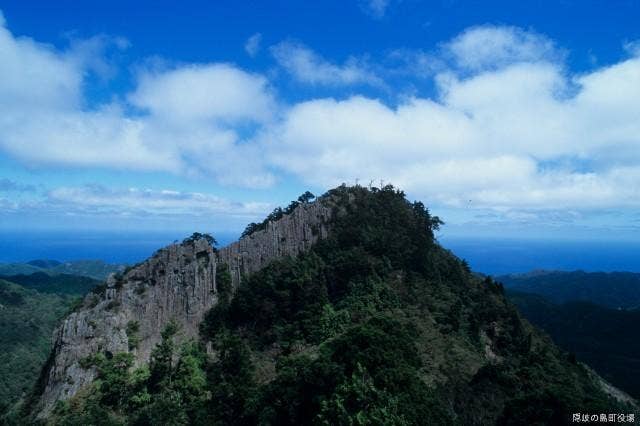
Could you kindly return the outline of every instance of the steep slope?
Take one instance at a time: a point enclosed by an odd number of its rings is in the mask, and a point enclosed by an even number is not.
[[[556,304],[538,295],[508,290],[507,296],[514,303],[525,318],[548,333],[557,345],[574,354],[578,360],[584,362],[613,384],[636,398],[640,398],[640,343],[637,338],[637,332],[640,328],[640,310],[621,310],[608,308],[588,302],[571,302]]]
[[[51,334],[58,323],[79,295],[43,293],[28,289],[20,285],[0,279],[0,416],[24,394],[28,394],[36,380],[41,367],[45,361],[51,349]]]
[[[174,244],[158,251],[148,260],[127,270],[122,274],[110,276],[106,283],[87,296],[80,307],[67,317],[55,334],[53,352],[43,371],[31,404],[41,417],[48,415],[56,402],[68,399],[95,378],[95,369],[82,368],[82,360],[99,352],[108,353],[131,352],[138,363],[147,362],[152,349],[160,340],[162,328],[173,319],[179,323],[185,338],[197,336],[199,325],[205,313],[218,299],[216,280],[217,265],[221,261],[230,267],[233,285],[237,286],[243,276],[259,269],[274,259],[285,256],[293,256],[308,248],[327,232],[324,224],[329,218],[330,210],[320,203],[302,204],[290,214],[245,238],[218,251],[205,239],[187,239],[181,244]]]
[[[409,203],[403,193],[392,188],[342,187],[332,190],[313,203],[304,203],[217,253],[206,240],[195,238],[167,248],[119,278],[110,279],[102,295],[87,298],[83,307],[69,317],[57,335],[56,348],[42,378],[35,409],[53,423],[74,424],[152,424],[520,424],[568,424],[571,413],[634,412],[633,400],[606,386],[523,319],[505,297],[501,286],[490,279],[481,279],[435,241],[433,231],[442,223],[419,202]],[[200,337],[196,342],[177,344],[189,337]]]
[[[528,293],[540,294],[555,303],[562,303],[572,301],[580,301],[589,302],[615,309],[631,309],[640,308],[640,274],[629,272],[613,272],[607,273],[603,272],[565,271],[535,271],[530,273],[500,276],[495,279],[504,284],[507,288]]]

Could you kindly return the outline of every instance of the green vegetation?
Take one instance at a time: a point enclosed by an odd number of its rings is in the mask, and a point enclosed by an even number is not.
[[[139,344],[140,339],[138,335],[139,329],[139,323],[136,321],[129,321],[126,328],[126,332],[128,339],[128,347],[130,351],[137,348]]]
[[[152,352],[149,365],[138,368],[132,371],[133,357],[130,353],[121,353],[117,354],[101,353],[84,361],[84,368],[96,368],[97,378],[88,389],[69,401],[59,402],[50,421],[54,424],[67,425],[85,425],[89,424],[118,425],[125,423],[135,424],[178,425],[194,423],[203,424],[210,404],[212,404],[211,394],[207,388],[207,375],[209,368],[211,375],[218,364],[235,360],[224,360],[224,342],[220,360],[206,365],[206,355],[201,346],[194,342],[187,342],[177,349],[174,339],[179,330],[175,323],[171,323],[162,331],[162,340]],[[226,367],[217,369],[229,374]]]
[[[77,276],[65,274],[55,275],[51,275],[41,272],[28,275],[0,276],[0,278],[20,285],[26,288],[35,290],[42,293],[69,295],[81,295],[85,294],[93,288],[100,284],[100,281],[90,278],[82,276]]]
[[[580,301],[589,302],[615,309],[640,309],[640,274],[628,272],[591,272],[575,271],[571,272],[555,271],[536,271],[528,274],[508,275],[495,278],[506,285],[506,287],[517,291],[542,295],[551,301],[558,304],[573,301]]]
[[[60,318],[68,311],[78,297],[78,294],[56,294],[48,292],[38,292],[4,280],[0,280],[0,417],[14,403],[20,398],[29,392],[37,378],[41,367],[45,362],[51,349],[51,335]]]
[[[206,240],[208,244],[212,246],[215,249],[218,243],[217,242],[213,236],[207,233],[202,233],[196,232],[191,235],[191,236],[184,239],[182,243],[184,244],[188,244],[193,243],[198,240],[202,239]]]
[[[509,291],[508,298],[517,305],[519,310],[525,318],[548,333],[560,347],[574,354],[576,358],[590,366],[600,375],[614,385],[627,392],[636,399],[640,398],[640,342],[637,337],[637,332],[640,328],[640,310],[628,311],[608,308],[585,302],[570,302],[558,305],[538,295]]]
[[[268,223],[279,220],[286,214],[290,214],[301,204],[305,204],[310,202],[316,197],[311,192],[307,191],[298,197],[297,201],[292,201],[287,207],[283,209],[280,207],[275,208],[261,223],[249,223],[241,235],[241,238],[248,236],[258,231],[266,229]]]
[[[407,201],[403,193],[390,186],[381,188],[340,187],[331,191],[319,200],[334,210],[329,236],[298,257],[278,260],[242,281],[232,298],[227,268],[217,269],[219,301],[201,323],[201,341],[176,344],[179,331],[172,323],[162,332],[162,340],[153,351],[149,365],[133,369],[130,354],[99,354],[86,361],[86,368],[96,368],[99,380],[69,401],[59,404],[51,423],[69,425],[100,424],[218,424],[337,425],[566,424],[572,412],[631,412],[606,396],[583,368],[520,317],[514,306],[505,299],[502,286],[489,278],[483,279],[471,274],[467,266],[437,244],[433,232],[443,223],[421,203]],[[215,352],[208,356],[203,346],[210,341]]]
[[[42,272],[43,268],[26,263],[0,263],[0,274],[5,276],[22,274],[26,275],[31,274],[37,272]]]
[[[50,275],[59,275],[63,274],[87,277],[99,280],[104,280],[112,273],[118,272],[124,269],[124,265],[113,264],[109,264],[99,260],[81,260],[62,262],[51,260],[35,260],[25,263],[0,263],[0,275],[4,276],[21,275],[28,275],[36,273],[44,273]]]
[[[219,305],[227,306],[230,302],[232,295],[233,288],[232,287],[232,278],[227,264],[218,264],[216,270],[216,290],[219,296],[218,301]]]

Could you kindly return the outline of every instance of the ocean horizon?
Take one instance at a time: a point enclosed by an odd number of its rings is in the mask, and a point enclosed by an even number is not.
[[[632,241],[568,240],[471,237],[440,237],[439,243],[461,258],[466,260],[474,271],[492,275],[527,272],[535,269],[601,271],[607,272],[618,271],[640,272],[640,243]],[[80,231],[30,231],[26,232],[0,231],[0,262],[25,262],[36,259],[52,259],[62,261],[89,259],[98,259],[110,263],[136,263],[149,257],[158,249],[187,237],[188,233],[177,231],[160,232]],[[238,232],[218,232],[213,233],[221,248],[239,238]]]

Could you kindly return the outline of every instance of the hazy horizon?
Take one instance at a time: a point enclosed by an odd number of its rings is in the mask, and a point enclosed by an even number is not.
[[[636,254],[640,251],[640,242],[620,240],[574,240],[543,238],[512,238],[448,236],[441,235],[438,239],[441,245],[450,250],[459,257],[467,260],[474,271],[492,275],[527,272],[538,269],[571,271],[582,270],[589,272],[612,272],[617,271],[640,272]],[[25,262],[37,259],[49,259],[61,261],[96,259],[111,263],[137,263],[152,255],[156,250],[190,235],[182,232],[65,231],[42,231],[22,232],[0,231],[0,263]],[[239,232],[212,232],[221,247],[239,238]]]

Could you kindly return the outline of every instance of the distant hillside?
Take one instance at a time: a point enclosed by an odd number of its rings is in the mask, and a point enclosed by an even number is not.
[[[640,398],[640,341],[637,334],[640,329],[640,311],[636,310],[631,311],[612,309],[585,302],[571,302],[558,305],[539,295],[508,290],[507,296],[519,309],[522,315],[535,325],[546,331],[560,347],[575,354],[577,359],[589,365],[604,378],[636,398]]]
[[[78,260],[74,261],[69,261],[48,269],[49,273],[56,274],[64,274],[79,275],[94,278],[100,280],[105,280],[111,273],[120,272],[125,269],[125,265],[119,264],[112,264],[106,263],[100,260]]]
[[[0,279],[0,414],[25,393],[31,389],[51,349],[51,335],[55,326],[62,317],[70,308],[79,295],[65,294],[43,293]],[[73,277],[87,280],[89,279],[81,277]]]
[[[28,263],[0,263],[0,275],[7,275],[30,274],[43,271],[43,268],[38,267],[32,265]]]
[[[28,289],[36,290],[41,293],[52,293],[66,295],[72,295],[76,296],[85,294],[94,287],[102,282],[85,276],[79,276],[67,274],[50,275],[43,272],[37,272],[32,274],[26,275],[22,274],[18,275],[6,276],[0,275],[0,278],[20,285]]]
[[[58,260],[42,259],[36,259],[38,260],[34,260],[27,262],[27,264],[40,268],[47,269],[55,267],[61,265],[61,262],[57,261]]]
[[[544,296],[553,302],[558,304],[571,301],[585,301],[612,308],[633,309],[640,307],[640,273],[620,272],[605,273],[596,271],[592,273],[580,271],[567,272],[557,271],[535,271],[530,273],[500,276],[495,279],[504,284],[506,288],[523,292],[538,294]]]
[[[69,315],[55,337],[54,349],[30,398],[24,404],[22,423],[34,418],[50,424],[182,424],[287,425],[326,424],[349,425],[509,425],[568,424],[573,413],[640,413],[633,400],[603,382],[526,321],[504,295],[503,287],[490,278],[481,278],[435,240],[434,231],[443,223],[420,202],[412,202],[391,186],[369,189],[342,185],[311,202],[306,193],[285,209],[278,208],[262,223],[249,225],[242,239],[218,250],[213,237],[199,234],[157,251],[151,258],[108,280]]]
[[[93,278],[101,281],[106,279],[111,273],[124,271],[125,265],[118,264],[110,264],[100,260],[79,260],[63,262],[52,260],[45,260],[39,259],[23,263],[0,263],[0,275],[5,276],[18,275],[22,274],[27,275],[40,272],[51,275],[60,274],[65,274],[83,276]]]

